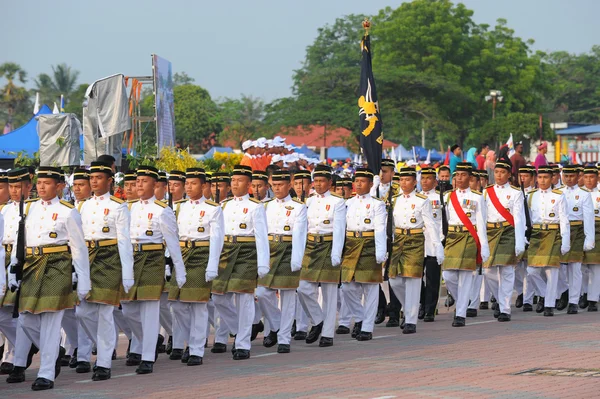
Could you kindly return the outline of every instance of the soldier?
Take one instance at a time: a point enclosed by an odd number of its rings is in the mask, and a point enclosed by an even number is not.
[[[553,164],[552,166],[551,164],[552,174],[552,187],[557,189],[562,187],[561,176],[561,167],[557,164]]]
[[[584,253],[583,267],[588,270],[589,280],[587,287],[587,296],[588,306],[587,310],[590,312],[597,312],[599,308],[597,304],[600,296],[600,245],[596,245],[593,249]],[[584,184],[586,189],[589,190],[592,201],[595,223],[595,243],[600,242],[600,192],[598,189],[598,169],[594,166],[589,166],[584,168]]]
[[[506,322],[511,320],[511,301],[514,284],[515,267],[520,257],[525,252],[525,220],[523,195],[520,189],[510,185],[509,181],[512,171],[512,165],[509,159],[501,159],[496,162],[494,169],[494,178],[495,184],[487,186],[484,192],[484,198],[487,209],[487,237],[490,249],[490,257],[484,264],[486,282],[490,286],[492,293],[497,300],[498,306],[494,313],[499,322]]]
[[[535,290],[534,285],[531,281],[527,273],[527,251],[525,251],[519,261],[515,270],[515,290],[517,293],[517,297],[515,305],[518,309],[522,306],[524,312],[528,312],[533,311],[533,301]],[[519,168],[519,178],[526,196],[533,190],[535,189],[535,181],[536,171],[535,167],[528,165]]]
[[[430,234],[425,234],[425,241],[424,279],[421,288],[421,303],[423,314],[423,320],[426,322],[434,322],[439,295],[441,275],[441,263],[438,262],[436,249],[439,244],[430,238]],[[435,169],[430,167],[421,168],[421,186],[422,190],[421,194],[426,196],[430,201],[434,226],[429,226],[425,225],[424,229],[432,228],[437,230],[440,243],[443,238],[442,229],[442,217],[440,196],[440,192],[435,189],[437,183]]]
[[[473,278],[473,271],[489,258],[489,249],[487,240],[485,200],[480,192],[471,190],[468,185],[472,175],[472,165],[467,162],[461,162],[456,165],[455,180],[455,189],[446,194],[445,204],[448,210],[447,214],[449,227],[444,251],[443,276],[449,292],[456,301],[456,310],[453,323],[454,327],[465,327],[465,319]]]
[[[0,172],[0,206],[7,204],[10,198],[9,189],[9,183],[8,176],[7,172],[1,171]]]
[[[168,191],[168,180],[166,172],[162,171],[158,171],[158,181],[156,182],[154,194],[157,200],[162,201],[166,201],[166,195]]]
[[[400,187],[402,192],[394,197],[393,210],[395,234],[389,273],[390,279],[390,285],[402,304],[404,309],[403,334],[415,333],[418,316],[421,281],[423,274],[426,240],[432,243],[436,263],[441,264],[444,256],[439,233],[439,228],[434,219],[430,200],[427,196],[416,192],[416,172],[414,168],[407,167],[400,170]]]
[[[269,324],[271,331],[263,340],[263,346],[268,347],[278,344],[277,353],[290,353],[291,331],[295,313],[296,296],[295,291],[298,287],[307,234],[307,224],[306,207],[303,202],[297,199],[292,199],[289,193],[291,186],[291,177],[289,172],[282,170],[273,171],[271,186],[276,197],[265,204],[267,215],[271,263],[269,273],[258,281],[259,288],[257,288],[258,303]],[[278,307],[277,291],[281,302],[281,312]]]
[[[269,250],[266,215],[262,203],[248,194],[252,179],[252,170],[249,166],[236,165],[233,170],[231,180],[231,189],[233,197],[222,203],[226,234],[225,241],[219,264],[219,276],[213,280],[212,289],[214,304],[221,318],[221,322],[215,338],[215,343],[211,351],[215,353],[225,353],[228,332],[236,335],[233,353],[233,360],[244,360],[250,357],[252,326],[255,314],[254,297],[257,281],[257,276],[262,279],[269,271]],[[235,309],[233,304],[235,299]]]
[[[55,379],[60,372],[60,360],[62,353],[59,354],[60,328],[64,310],[73,307],[72,267],[74,266],[78,277],[77,295],[80,300],[86,297],[90,290],[89,261],[79,214],[69,202],[59,200],[57,194],[62,173],[59,168],[49,167],[40,167],[38,171],[37,190],[40,199],[28,202],[25,212],[26,217],[25,238],[27,249],[22,281],[17,281],[14,267],[9,278],[11,287],[20,287],[19,311],[24,331],[41,352],[41,363],[37,378],[32,386],[32,390],[44,390],[53,388]],[[11,266],[18,263],[15,250],[12,255]]]
[[[310,195],[311,188],[312,184],[312,180],[311,173],[306,170],[295,171],[294,175],[293,188],[296,194],[297,198],[302,201],[306,201]]]
[[[186,172],[176,170],[172,170],[169,174],[168,181],[168,188],[169,196],[173,204],[183,199],[185,195]]]
[[[253,171],[251,189],[252,187],[253,197],[258,200],[264,202],[269,200],[268,196],[270,188],[268,180],[269,178],[266,172],[262,171]]]
[[[317,165],[314,172],[314,187],[316,194],[307,200],[308,240],[302,263],[301,279],[298,290],[299,298],[303,308],[314,324],[305,340],[307,344],[315,343],[323,333],[319,343],[320,347],[332,346],[335,326],[337,299],[337,285],[340,279],[340,268],[342,251],[344,246],[346,218],[346,207],[343,198],[331,193],[332,179],[331,169],[325,165]],[[318,288],[320,282],[323,299],[323,309],[318,302]]]
[[[578,305],[582,282],[582,277],[581,266],[585,252],[592,250],[595,244],[594,206],[588,189],[578,187],[579,175],[578,165],[568,165],[563,168],[563,180],[565,185],[561,190],[565,196],[570,227],[570,251],[561,258],[561,268],[565,267],[568,277],[568,314],[576,314],[578,311]]]
[[[228,173],[222,172],[217,172],[213,174],[211,181],[211,189],[212,197],[214,201],[219,203],[229,197],[231,190],[231,178]]]
[[[185,284],[180,288],[171,281],[169,296],[174,316],[174,323],[182,331],[184,340],[188,342],[189,348],[187,357],[183,352],[181,346],[175,345],[169,359],[174,360],[178,359],[190,366],[202,365],[203,361],[205,343],[207,338],[208,322],[208,311],[207,304],[210,298],[211,282],[218,274],[219,258],[223,247],[224,235],[224,220],[222,210],[218,203],[209,200],[204,197],[204,187],[208,185],[204,169],[198,168],[187,168],[185,188],[188,199],[179,201],[176,205],[176,211],[179,233],[179,239],[187,275]],[[177,338],[174,345],[179,343]]]
[[[125,172],[123,177],[124,187],[124,191],[127,203],[128,208],[130,210],[133,203],[139,199],[137,192],[137,185],[136,181],[137,179],[137,175],[135,170],[130,170]]]
[[[139,365],[135,372],[139,374],[153,373],[153,365],[157,358],[158,346],[163,343],[158,340],[160,327],[159,322],[160,305],[159,301],[164,285],[164,259],[165,243],[173,262],[174,268],[177,272],[176,282],[180,288],[187,281],[178,240],[177,225],[173,211],[164,202],[157,200],[154,195],[156,183],[159,177],[157,169],[148,165],[137,169],[137,187],[140,200],[134,203],[131,208],[130,235],[134,253],[134,282],[128,293],[121,299],[124,315],[128,320],[134,335],[141,344],[142,354],[131,352],[126,365]]]
[[[77,210],[81,210],[80,209],[81,204],[91,196],[92,192],[90,184],[90,180],[89,171],[84,168],[76,168],[73,174],[73,180],[72,189],[75,200],[74,204]]]
[[[356,195],[347,201],[346,222],[346,240],[344,250],[344,256],[341,266],[344,298],[351,312],[360,321],[354,325],[357,331],[356,340],[361,341],[371,340],[377,311],[379,294],[379,285],[382,281],[381,265],[385,262],[387,255],[386,230],[387,216],[384,202],[371,196],[370,192],[373,185],[373,172],[365,168],[357,168],[354,176]],[[360,303],[364,295],[364,306]]]
[[[82,300],[76,308],[77,317],[89,338],[97,344],[97,358],[92,381],[108,380],[111,376],[111,358],[117,343],[116,339],[113,308],[119,306],[121,284],[126,294],[134,283],[133,266],[133,254],[129,235],[130,222],[129,211],[125,202],[109,194],[113,183],[113,173],[110,165],[100,162],[91,162],[90,183],[94,195],[80,205],[84,234],[90,257],[90,270],[92,289],[88,297]],[[78,350],[78,369],[86,367],[89,372],[91,351]]]
[[[451,171],[449,167],[445,165],[443,165],[439,167],[438,172],[438,180],[441,182],[447,182],[448,186],[449,191],[450,190],[452,189],[451,182]]]
[[[561,256],[567,254],[570,249],[570,231],[566,199],[562,191],[551,189],[553,171],[551,166],[539,166],[537,172],[538,189],[531,191],[528,196],[528,202],[533,228],[527,253],[527,273],[532,283],[543,296],[539,298],[536,313],[544,312],[544,316],[553,316],[557,292],[557,285]],[[546,277],[545,282],[541,275],[542,271]]]
[[[353,188],[352,179],[343,177],[338,179],[335,184],[335,193],[345,199],[348,199],[352,197],[352,190]]]

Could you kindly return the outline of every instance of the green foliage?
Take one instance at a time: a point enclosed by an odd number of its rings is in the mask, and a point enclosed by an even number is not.
[[[219,135],[219,141],[223,142],[227,140],[232,140],[240,147],[243,142],[250,139],[255,139],[261,136],[266,136],[263,120],[264,116],[264,102],[260,99],[242,94],[240,99],[233,99],[227,98],[219,104],[219,108],[222,115],[223,121],[225,127]]]
[[[20,151],[18,152],[8,152],[9,155],[15,156],[14,163],[14,168],[21,167],[28,167],[33,166],[31,167],[37,168],[40,164],[39,152],[33,152],[33,156],[29,156],[26,151]]]
[[[468,141],[472,142],[476,139],[484,138],[488,138],[487,142],[491,144],[501,145],[507,141],[512,132],[514,142],[521,141],[534,141],[539,139],[539,115],[514,112],[502,117],[502,115],[493,120],[489,120],[480,127],[469,131]],[[555,139],[555,133],[550,127],[549,122],[545,121],[542,126],[544,139],[551,141]]]
[[[60,96],[63,95],[65,100],[65,105],[69,103],[71,94],[75,91],[79,72],[73,69],[65,63],[62,63],[55,66],[51,66],[52,70],[52,76],[45,73],[39,74],[37,79],[34,79],[36,87],[36,91],[40,93],[40,100],[42,104],[46,104],[52,107],[55,101],[60,107]],[[81,104],[82,100],[78,102],[81,109]]]
[[[27,72],[20,67],[17,63],[7,62],[0,65],[0,78],[4,78],[6,81],[5,87],[0,88],[0,118],[2,129],[4,126],[4,121],[12,122],[13,130],[28,121],[31,116],[31,104],[29,100],[30,96],[28,91],[23,87],[16,84],[18,83],[25,84],[27,81]]]
[[[156,158],[157,148],[155,142],[143,141],[135,147],[135,155],[127,154],[127,161],[130,169],[135,169],[141,166],[155,166],[156,162]]]

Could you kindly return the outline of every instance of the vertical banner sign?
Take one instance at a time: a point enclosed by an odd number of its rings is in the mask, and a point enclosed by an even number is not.
[[[175,128],[173,82],[172,63],[154,54],[152,55],[153,63],[154,92],[155,98],[156,126],[157,138],[157,149],[159,153],[164,146],[175,146]]]
[[[366,18],[363,22],[365,33],[361,42],[361,59],[360,96],[358,100],[359,112],[359,118],[360,144],[368,163],[368,167],[377,175],[381,167],[383,138],[382,124],[375,83],[372,70],[372,65],[370,39],[368,31],[370,27],[370,23]]]

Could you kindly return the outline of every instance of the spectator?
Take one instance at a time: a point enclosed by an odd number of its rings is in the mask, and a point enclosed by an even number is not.
[[[486,170],[488,174],[489,184],[493,184],[495,183],[494,174],[494,170],[496,162],[496,156],[494,151],[490,150],[489,150],[486,155],[485,170]]]
[[[489,144],[485,143],[481,145],[481,148],[478,156],[476,157],[477,165],[476,169],[482,170],[486,168],[485,167],[486,156],[489,150]]]
[[[543,141],[538,147],[538,154],[536,157],[534,164],[536,170],[541,166],[549,165],[546,158],[545,155],[546,154],[548,150],[548,146],[547,142]]]
[[[473,147],[469,149],[467,153],[466,162],[468,162],[472,164],[473,166],[473,170],[476,170],[477,168],[477,163],[476,159],[477,155],[477,149]]]
[[[449,165],[452,174],[455,171],[457,163],[461,162],[462,160],[461,156],[460,156],[462,151],[460,145],[456,144],[451,147],[452,156],[451,154]]]
[[[512,166],[512,173],[514,182],[519,182],[519,169],[526,165],[526,161],[523,155],[523,144],[521,141],[516,143],[515,148],[515,153],[510,159]]]

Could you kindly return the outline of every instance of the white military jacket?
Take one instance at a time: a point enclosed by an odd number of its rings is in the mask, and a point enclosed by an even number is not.
[[[512,186],[507,182],[503,185],[494,184],[485,188],[483,194],[487,208],[487,221],[491,223],[497,223],[507,221],[497,209],[489,197],[489,190],[493,189],[502,207],[508,211],[512,215],[514,220],[515,240],[515,252],[522,253],[525,249],[525,236],[526,224],[524,206],[524,198],[521,190]]]
[[[528,202],[532,224],[560,224],[560,232],[564,248],[570,247],[570,230],[566,199],[563,193],[559,190],[546,189],[536,189],[531,191],[528,195]]]
[[[583,221],[585,238],[584,243],[584,247],[588,250],[594,249],[595,239],[595,231],[594,208],[589,190],[582,188],[577,185],[570,187],[566,185],[560,188],[565,197],[567,205],[567,210],[569,221]]]
[[[15,244],[18,231],[18,225],[20,220],[19,211],[19,202],[10,201],[0,208],[0,213],[3,217],[4,221],[3,226],[2,244]]]
[[[336,266],[340,264],[345,239],[346,221],[346,207],[345,200],[341,197],[328,191],[323,194],[315,194],[307,199],[307,207],[308,229],[308,234],[333,234],[333,240],[331,256],[333,265]]]
[[[265,203],[266,212],[268,224],[268,234],[285,235],[292,235],[292,253],[291,264],[293,270],[299,270],[301,266],[307,239],[308,222],[307,221],[307,209],[305,204],[301,201],[297,199],[293,199],[289,195],[282,199],[274,198]]]
[[[122,277],[125,281],[134,279],[133,270],[133,252],[130,237],[130,214],[126,204],[123,200],[106,193],[100,196],[94,195],[85,201],[81,201],[79,205],[79,211],[81,215],[85,241],[95,241],[113,239],[117,239],[119,256],[122,267]]]
[[[434,222],[435,227],[434,228],[438,231],[438,235],[440,243],[444,239],[442,225],[442,211],[440,197],[440,192],[434,189],[427,191],[422,191],[421,194],[427,196],[430,202],[431,206],[432,215]],[[436,242],[431,239],[429,234],[425,234],[425,256],[436,256],[437,246]],[[432,226],[425,225],[424,229],[432,228]]]
[[[385,202],[370,195],[371,194],[361,195],[358,194],[346,201],[347,208],[346,213],[346,229],[350,232],[357,232],[374,231],[375,237],[375,253],[377,263],[384,263],[387,250],[387,239],[386,235],[387,217]]]

